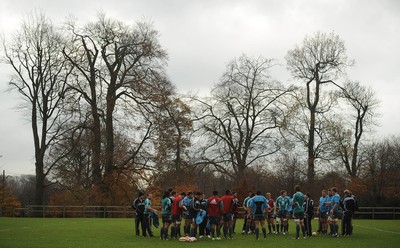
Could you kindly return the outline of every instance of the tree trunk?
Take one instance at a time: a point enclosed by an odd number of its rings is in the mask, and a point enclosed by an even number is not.
[[[315,109],[311,107],[310,112],[310,128],[309,132],[308,149],[308,157],[307,164],[308,166],[307,171],[307,175],[308,181],[311,187],[313,185],[315,177],[315,163],[314,165],[315,159],[315,153],[314,149],[315,137]]]
[[[92,102],[94,102],[91,107],[91,111],[93,120],[92,128],[93,140],[92,147],[91,147],[93,155],[92,164],[92,179],[94,184],[98,183],[101,179],[102,178],[101,171],[101,129],[100,118],[97,109],[97,104],[95,100]]]
[[[35,187],[36,185],[34,200],[35,205],[44,205],[44,199],[45,177],[43,167],[43,161],[36,161],[35,165],[36,167],[36,178]]]
[[[114,167],[114,151],[115,147],[114,140],[113,116],[113,115],[115,107],[115,88],[114,84],[110,84],[110,85],[107,91],[107,95],[106,100],[107,104],[106,115],[106,121],[105,125],[106,131],[106,147],[105,156],[106,154],[105,161],[105,174],[108,175],[111,173]]]

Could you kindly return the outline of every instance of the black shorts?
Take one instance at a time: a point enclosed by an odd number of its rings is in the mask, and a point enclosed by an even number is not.
[[[190,215],[190,219],[193,219],[191,220],[196,219],[197,215],[197,212],[191,212]]]
[[[180,215],[172,215],[172,222],[181,222],[182,220],[182,216]]]
[[[267,218],[269,219],[273,219],[274,217],[274,212],[270,211],[272,212],[267,213]]]
[[[221,219],[221,217],[219,216],[208,216],[208,219],[211,225],[218,225],[216,226],[220,225]]]
[[[162,217],[162,222],[165,223],[172,223],[172,215],[170,214],[163,214]]]
[[[232,213],[226,213],[224,214],[223,215],[223,221],[232,221],[233,220],[233,216]]]
[[[282,211],[278,211],[277,214],[277,218],[286,219],[288,214],[288,211],[284,210]]]
[[[296,219],[303,220],[304,218],[304,212],[294,212],[293,217],[294,215],[294,219]]]
[[[329,214],[327,213],[329,212],[325,211],[323,212],[319,212],[319,218],[323,219],[327,219]]]
[[[338,219],[339,217],[339,212],[332,212],[334,213],[330,214],[330,217],[333,219]]]
[[[255,215],[257,216],[253,216],[253,220],[256,221],[264,221],[265,220],[265,216],[261,215]]]
[[[191,220],[192,218],[188,212],[186,212],[183,214],[183,218],[186,219],[187,219]]]
[[[233,213],[233,218],[235,221],[238,217],[238,213]]]

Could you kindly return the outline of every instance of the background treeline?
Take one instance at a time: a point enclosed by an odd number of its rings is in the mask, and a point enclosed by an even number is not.
[[[55,25],[40,12],[26,18],[14,35],[3,40],[3,61],[11,66],[15,71],[10,80],[10,88],[19,92],[21,106],[31,124],[35,151],[35,175],[3,178],[1,190],[2,206],[35,204],[74,205],[129,205],[138,191],[152,192],[159,197],[165,189],[171,187],[178,191],[198,190],[210,194],[215,188],[221,192],[228,188],[238,192],[242,199],[251,190],[269,191],[276,197],[282,188],[292,194],[294,185],[299,184],[317,200],[321,190],[334,186],[342,190],[349,188],[364,206],[399,206],[400,146],[398,137],[376,138],[373,131],[377,128],[379,102],[373,90],[359,82],[348,78],[346,72],[355,62],[347,57],[344,43],[337,34],[319,32],[305,37],[304,41],[288,52],[285,58],[294,83],[281,82],[271,76],[277,61],[269,58],[243,55],[230,61],[218,82],[205,97],[178,93],[166,72],[168,54],[159,42],[157,30],[148,22],[138,22],[132,25],[99,14],[96,21],[84,24],[69,20],[61,25]]]

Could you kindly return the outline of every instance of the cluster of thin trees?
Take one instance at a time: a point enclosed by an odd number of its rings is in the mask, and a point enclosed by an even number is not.
[[[302,182],[311,190],[333,171],[340,177],[349,176],[347,184],[373,178],[376,155],[372,150],[380,146],[369,142],[377,117],[378,102],[372,90],[361,83],[347,78],[346,71],[354,62],[347,57],[344,42],[337,34],[318,32],[305,38],[303,42],[286,54],[287,67],[295,80],[295,84],[282,83],[270,76],[276,61],[262,56],[254,58],[244,55],[231,61],[219,81],[206,97],[179,95],[166,73],[168,55],[158,41],[158,33],[150,23],[144,22],[129,24],[99,14],[96,20],[83,25],[71,20],[57,27],[42,13],[27,17],[20,28],[3,44],[5,61],[15,70],[9,86],[21,95],[21,107],[26,112],[31,124],[34,144],[36,173],[34,203],[40,205],[48,203],[50,199],[44,198],[47,188],[57,189],[53,195],[53,201],[92,204],[117,204],[132,199],[132,190],[148,188],[156,189],[202,187],[205,191],[212,187],[228,187],[239,185],[246,190],[255,186],[257,176],[276,183],[283,178]],[[391,164],[397,174],[399,166]]]

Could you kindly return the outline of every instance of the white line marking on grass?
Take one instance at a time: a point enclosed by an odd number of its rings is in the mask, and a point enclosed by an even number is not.
[[[11,229],[1,229],[0,232],[7,231],[11,231]]]
[[[397,232],[389,231],[381,229],[369,227],[358,225],[353,225],[355,226],[364,228],[376,230],[377,231],[390,233],[395,234],[400,234],[400,232]]]

